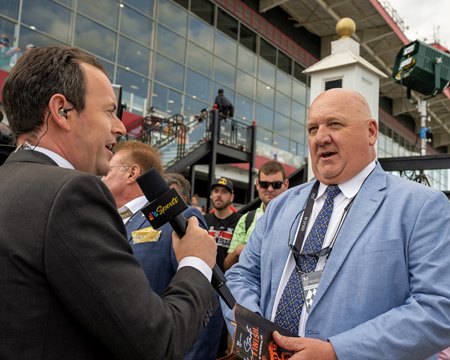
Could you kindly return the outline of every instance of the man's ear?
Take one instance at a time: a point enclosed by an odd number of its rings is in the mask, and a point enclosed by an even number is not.
[[[136,164],[134,164],[130,166],[129,171],[129,176],[127,180],[128,183],[136,182],[136,180],[141,174],[142,173],[140,167]]]
[[[67,101],[63,94],[54,94],[50,99],[48,103],[48,113],[45,115],[48,117],[48,121],[52,121],[56,126],[66,131],[70,130],[70,122],[68,122],[68,113],[64,112],[64,109],[69,106],[70,106]]]

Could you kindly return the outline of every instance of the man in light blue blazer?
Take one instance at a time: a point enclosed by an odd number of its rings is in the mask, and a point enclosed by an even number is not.
[[[125,225],[128,240],[135,256],[139,262],[152,288],[159,297],[163,295],[178,269],[178,263],[172,245],[172,237],[173,229],[169,223],[155,230],[140,210],[148,204],[148,202],[136,181],[141,174],[153,167],[161,174],[163,173],[162,165],[157,150],[146,144],[134,140],[117,144],[115,153],[110,162],[110,170],[103,180],[112,193],[117,206]],[[204,322],[204,326],[195,342],[183,359],[188,360],[194,359],[215,360],[219,343],[223,321],[221,316],[213,315],[215,308],[211,307],[208,314],[208,320]],[[186,202],[190,189],[190,183],[180,174],[166,174],[165,177],[170,187],[174,187]],[[186,219],[193,216],[197,217],[199,225],[207,230],[205,219],[198,209],[190,206],[182,213]]]
[[[439,351],[450,345],[450,204],[443,193],[413,182],[385,173],[376,160],[375,149],[378,125],[372,118],[367,102],[360,94],[345,89],[332,89],[318,96],[311,106],[307,123],[308,138],[313,170],[318,182],[317,194],[310,201],[313,206],[306,229],[307,236],[324,202],[326,188],[330,185],[339,185],[340,192],[334,200],[334,207],[322,247],[324,255],[319,256],[315,272],[323,271],[312,303],[302,307],[297,333],[301,338],[287,337],[274,333],[275,341],[284,348],[296,352],[294,359],[434,359]],[[237,264],[226,273],[228,284],[238,303],[273,321],[277,318],[281,299],[295,264],[290,245],[294,244],[306,205],[316,180],[290,189],[270,203],[264,216],[260,219]],[[221,304],[230,332],[234,332],[234,313]]]

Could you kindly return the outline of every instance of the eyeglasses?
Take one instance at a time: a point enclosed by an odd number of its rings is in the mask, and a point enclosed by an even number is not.
[[[111,165],[113,166],[109,166],[108,174],[112,172],[113,168],[124,168],[126,170],[131,166],[129,165]]]
[[[264,189],[268,189],[271,185],[273,189],[277,190],[281,188],[283,184],[283,181],[276,181],[272,182],[264,181],[259,181],[259,186]]]

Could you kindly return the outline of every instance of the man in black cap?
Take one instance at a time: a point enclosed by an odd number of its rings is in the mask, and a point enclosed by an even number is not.
[[[233,182],[225,177],[221,177],[212,184],[210,198],[212,202],[213,211],[205,216],[206,223],[207,223],[210,235],[214,237],[218,246],[217,253],[216,263],[224,272],[224,260],[227,255],[234,229],[236,226],[242,214],[235,212],[230,208],[234,198]],[[223,327],[221,342],[219,346],[218,358],[225,356],[227,351],[227,346],[228,332],[222,317]],[[216,316],[222,316],[220,307],[211,318],[211,322],[214,322]]]

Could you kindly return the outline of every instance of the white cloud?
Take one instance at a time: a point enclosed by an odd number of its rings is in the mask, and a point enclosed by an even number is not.
[[[435,36],[437,36],[440,44],[448,48],[450,47],[450,23],[448,19],[450,12],[450,0],[435,0],[431,1],[417,0],[388,0],[389,2],[403,20],[405,24],[409,29],[405,31],[406,36],[412,41],[419,39],[428,42],[432,42]]]

